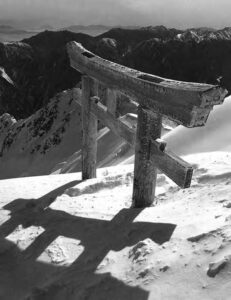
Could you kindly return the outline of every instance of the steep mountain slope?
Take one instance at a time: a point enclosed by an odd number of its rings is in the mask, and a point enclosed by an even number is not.
[[[55,97],[43,108],[39,110],[28,118],[17,121],[7,113],[0,117],[0,163],[1,167],[0,174],[0,179],[16,177],[41,175],[53,173],[67,173],[81,170],[81,111],[80,107],[74,99],[80,98],[81,93],[79,89],[63,91]],[[127,144],[118,137],[113,134],[107,129],[103,127],[98,134],[98,166],[104,166],[118,163],[125,160],[132,155],[133,152]],[[130,122],[129,115],[122,117]]]
[[[82,34],[77,34],[69,32],[44,32],[31,38],[19,43],[0,43],[0,66],[3,67],[16,84],[16,88],[11,87],[5,83],[1,81],[0,90],[0,113],[8,112],[17,118],[24,118],[29,116],[37,110],[45,105],[56,93],[76,85],[80,78],[79,74],[71,68],[65,47],[66,43],[72,40],[76,40],[88,47],[88,39],[90,42],[90,37]]]
[[[0,113],[8,112],[18,117],[22,115],[24,110],[25,116],[30,111],[32,106],[36,107],[35,99],[30,95],[33,93],[41,93],[40,89],[35,88],[35,84],[38,80],[38,64],[36,63],[36,59],[35,54],[33,50],[28,44],[19,42],[15,43],[10,43],[0,44],[0,66],[4,68],[7,74],[12,78],[15,83],[15,87],[9,84],[5,81],[1,79],[0,86]]]

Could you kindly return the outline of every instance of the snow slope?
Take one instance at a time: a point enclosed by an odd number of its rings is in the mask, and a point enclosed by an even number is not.
[[[231,288],[230,278],[231,266],[231,233],[230,229],[231,215],[231,153],[215,152],[187,156],[187,160],[194,164],[195,172],[191,189],[182,190],[169,181],[164,175],[158,175],[157,197],[159,204],[155,207],[144,209],[130,209],[133,173],[133,165],[104,168],[98,170],[98,178],[82,182],[80,173],[0,180],[1,199],[0,204],[0,299],[9,300],[33,299],[54,300],[98,299],[102,300],[111,299],[133,300],[198,299],[209,300],[214,299],[229,300]]]
[[[165,135],[165,140],[167,141],[169,149],[170,149],[180,155],[184,155],[194,153],[208,152],[215,151],[231,151],[231,133],[230,135],[231,128],[231,97],[227,97],[222,105],[215,106],[213,111],[212,111],[206,124],[204,127],[190,128],[186,128],[182,126],[178,126],[172,133]]]
[[[175,153],[180,156],[185,155],[196,153],[210,152],[219,151],[231,151],[231,137],[230,133],[231,129],[231,120],[230,116],[231,112],[231,97],[227,97],[222,105],[215,106],[213,110],[210,114],[206,125],[202,127],[190,128],[179,126],[167,133],[162,137],[167,143],[167,148]],[[134,155],[123,162],[127,164],[134,162]]]

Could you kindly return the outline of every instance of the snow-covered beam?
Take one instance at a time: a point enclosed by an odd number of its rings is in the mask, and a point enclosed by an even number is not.
[[[180,124],[189,127],[203,126],[206,122],[210,112],[214,105],[223,103],[227,91],[219,86],[205,84],[193,83],[171,80],[148,74],[105,60],[85,49],[81,44],[75,42],[71,42],[67,45],[71,66],[83,74],[85,74],[97,80],[109,88],[115,89],[131,97],[141,105],[166,116]]]

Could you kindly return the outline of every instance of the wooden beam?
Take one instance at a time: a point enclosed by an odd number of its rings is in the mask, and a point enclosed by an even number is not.
[[[117,109],[117,94],[116,90],[108,88],[107,90],[106,97],[106,104],[108,112],[112,114],[115,118],[116,117]]]
[[[142,207],[148,207],[154,203],[156,182],[157,176],[157,166],[151,156],[152,156],[151,149],[150,136],[155,140],[159,138],[161,134],[162,123],[162,119],[159,114],[155,114],[155,116],[150,117],[150,115],[139,105],[138,112],[138,116],[136,137],[135,156],[134,176],[133,191],[132,202],[132,206],[137,208]]]
[[[187,188],[190,186],[193,172],[193,169],[191,165],[182,159],[177,156],[172,152],[166,149],[166,142],[158,138],[156,140],[151,136],[149,136],[150,142],[150,156],[157,168],[182,188]],[[132,146],[135,147],[136,133],[136,129],[127,125],[124,121],[119,119],[115,119],[112,115],[107,112],[107,107],[100,102],[98,97],[92,97],[91,99],[92,103],[91,108],[91,112],[99,119],[115,134],[122,138]],[[147,111],[145,112],[148,114],[150,119],[153,116]],[[80,106],[82,104],[76,99]]]
[[[176,155],[172,152],[168,150],[163,151],[159,151],[158,147],[152,142],[151,145],[151,151],[150,149],[151,155],[150,153],[152,163],[156,165],[159,170],[160,170],[168,177],[179,186],[182,188],[186,188],[190,187],[193,173],[193,167],[188,163]]]
[[[126,124],[121,120],[120,119],[116,119],[112,114],[108,112],[108,108],[105,106],[100,102],[98,97],[92,97],[91,99],[92,103],[91,106],[92,112],[98,119],[102,121],[102,123],[106,125],[111,131],[122,138],[132,146],[134,146],[135,142],[135,133],[134,129]]]
[[[82,128],[83,132],[82,143],[82,179],[84,180],[96,177],[96,170],[97,148],[97,118],[90,112],[92,111],[91,106],[92,101],[91,100],[91,96],[97,95],[97,88],[96,84],[93,79],[87,76],[82,76],[82,97],[81,101],[82,111]]]
[[[98,80],[107,87],[116,89],[132,98],[141,105],[166,116],[178,123],[188,127],[203,126],[206,122],[210,112],[214,105],[223,103],[227,91],[219,86],[203,84],[183,82],[171,80],[148,74],[131,69],[103,59],[88,51],[79,44],[75,42],[70,42],[67,47],[72,67],[85,74]]]
[[[167,149],[166,148],[166,142],[156,137],[155,130],[149,130],[150,150],[150,159],[152,164],[154,165],[179,186],[182,188],[186,188],[190,187],[193,173],[193,169],[191,165]],[[156,114],[152,113],[151,111],[146,109],[142,109],[143,113],[144,113],[148,116],[147,118],[151,124],[155,124]]]

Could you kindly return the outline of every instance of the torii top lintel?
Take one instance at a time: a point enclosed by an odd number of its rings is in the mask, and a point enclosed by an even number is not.
[[[188,127],[196,127],[205,125],[210,112],[216,104],[222,104],[227,93],[226,90],[218,85],[213,85],[196,83],[192,83],[167,79],[135,70],[104,59],[87,50],[80,44],[76,42],[70,42],[67,46],[68,53],[70,58],[71,66],[80,72],[89,76],[100,82],[107,87],[115,89],[129,96],[144,107],[164,115],[178,123]]]

